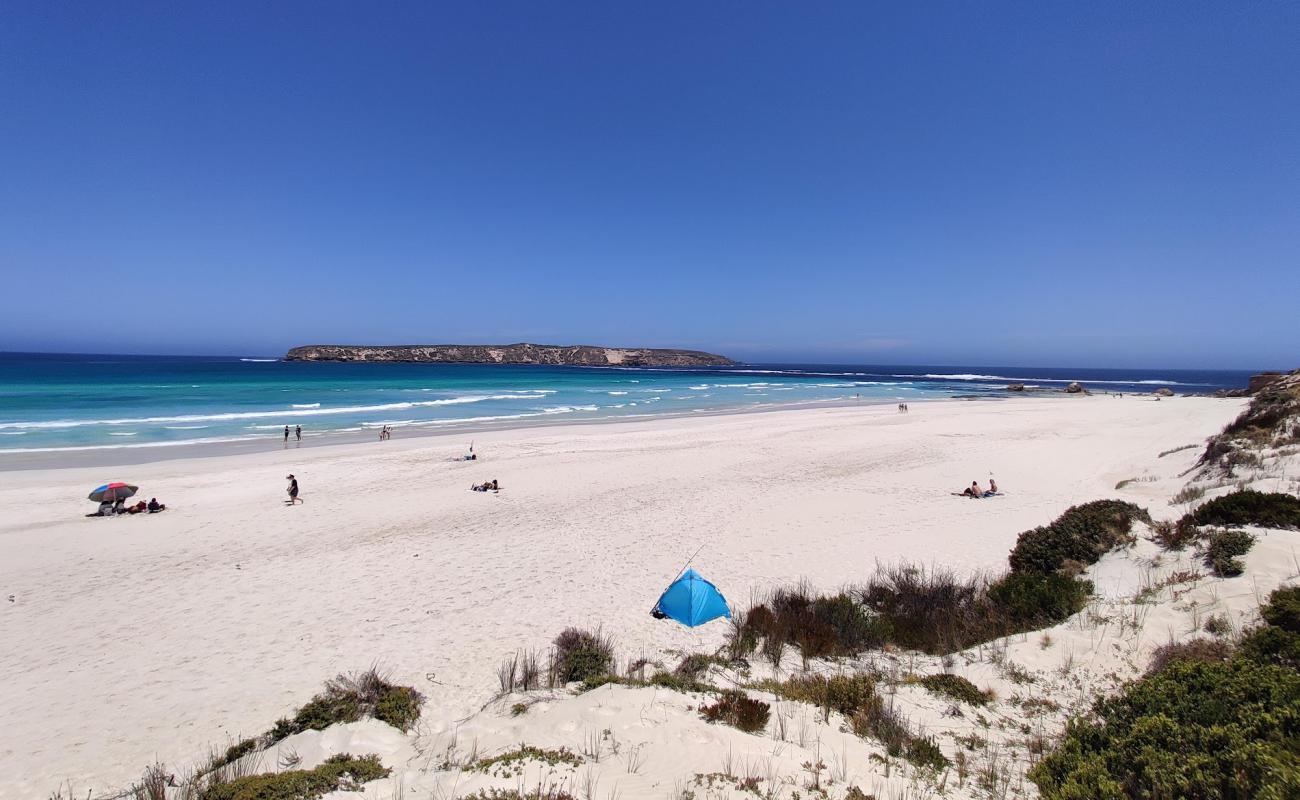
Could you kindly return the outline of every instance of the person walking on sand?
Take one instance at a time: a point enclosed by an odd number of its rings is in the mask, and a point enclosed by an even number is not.
[[[293,505],[301,501],[299,497],[299,486],[295,476],[292,473],[287,476],[289,483],[287,490],[289,497],[288,505]]]
[[[286,425],[283,433],[284,437],[284,441],[286,445],[289,438],[290,433],[290,429],[288,425]]]
[[[301,442],[302,434],[302,429],[300,424],[295,427],[295,433],[297,441]]]

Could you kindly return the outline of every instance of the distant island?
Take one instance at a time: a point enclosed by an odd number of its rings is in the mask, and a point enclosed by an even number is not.
[[[293,347],[283,358],[288,361],[520,364],[564,366],[696,367],[733,365],[737,363],[725,356],[694,350],[607,347],[580,345],[567,346],[518,343],[506,345],[413,345],[391,346],[315,345]]]

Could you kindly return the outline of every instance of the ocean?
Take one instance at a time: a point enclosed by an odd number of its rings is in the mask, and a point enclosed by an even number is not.
[[[391,426],[396,437],[424,431],[489,429],[540,423],[702,414],[797,405],[917,402],[948,397],[1001,398],[1012,381],[1044,389],[1059,389],[1075,379],[1094,391],[1144,392],[1166,385],[1178,393],[1204,393],[1246,386],[1249,372],[1219,371],[776,364],[687,369],[415,364],[360,364],[285,362],[276,359],[0,353],[0,467],[6,456],[125,450],[137,451],[190,445],[279,446],[285,426],[302,426],[304,444],[377,437],[382,426]]]

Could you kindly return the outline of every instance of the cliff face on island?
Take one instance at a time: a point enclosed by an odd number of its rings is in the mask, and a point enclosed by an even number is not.
[[[732,365],[736,362],[721,355],[689,350],[638,348],[618,348],[578,345],[566,346],[519,343],[507,345],[420,345],[386,346],[312,345],[292,348],[283,359],[287,361],[395,362],[436,363],[527,364],[565,366],[664,366],[668,367]]]

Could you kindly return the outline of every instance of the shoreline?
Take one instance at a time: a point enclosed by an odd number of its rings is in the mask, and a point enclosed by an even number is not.
[[[165,462],[278,452],[309,450],[377,442],[378,428],[364,431],[305,435],[302,443],[290,438],[286,444],[278,433],[264,438],[181,444],[166,443],[131,445],[95,445],[49,449],[41,452],[0,451],[0,473],[33,470],[128,467]],[[888,406],[896,405],[896,399],[863,399],[857,400],[812,400],[688,411],[614,415],[585,419],[541,418],[530,420],[512,420],[495,423],[475,422],[463,424],[411,425],[394,429],[397,441],[427,440],[448,437],[547,428],[582,427],[661,420],[701,419],[802,410]],[[908,404],[924,405],[960,401],[1004,401],[1017,398],[997,395],[952,395],[947,397],[909,399]],[[1044,392],[1021,396],[1038,400],[1054,397],[1066,398],[1075,396]]]

